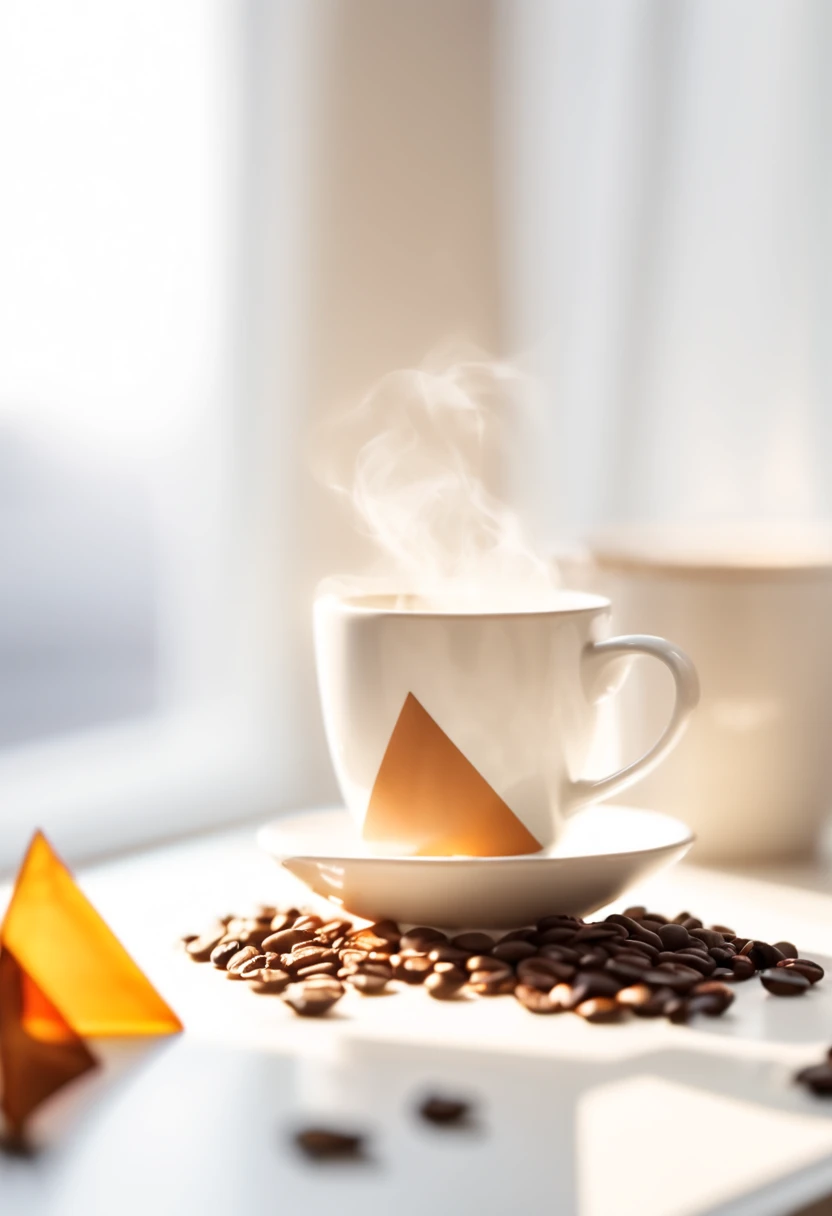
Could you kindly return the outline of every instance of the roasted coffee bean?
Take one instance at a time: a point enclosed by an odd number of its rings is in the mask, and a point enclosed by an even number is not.
[[[464,966],[469,972],[493,969],[499,971],[506,969],[506,964],[500,960],[495,958],[490,955],[471,955],[466,960]]]
[[[724,948],[714,948],[709,951],[710,956],[718,967],[730,967],[731,961],[735,955],[735,951]]]
[[[731,960],[730,965],[735,981],[744,981],[752,977],[755,973],[756,969],[752,960],[745,955],[741,954],[736,954]]]
[[[446,962],[463,965],[468,957],[470,957],[470,952],[461,950],[449,944],[440,944],[429,951],[427,956],[432,963],[442,962]]]
[[[640,981],[650,986],[667,987],[676,992],[688,992],[703,979],[701,973],[683,965],[677,965],[669,966],[664,964],[659,967],[643,973]]]
[[[268,960],[265,954],[261,953],[255,955],[236,967],[235,970],[244,977],[253,972],[263,969],[268,969]],[[271,956],[275,961],[279,961],[279,956],[271,954]]]
[[[524,941],[501,942],[492,949],[492,956],[505,962],[516,963],[534,956],[537,950],[531,943]]]
[[[324,940],[331,946],[333,941],[342,936],[351,929],[351,922],[337,919],[325,923],[317,930],[316,937],[320,940]]]
[[[424,986],[429,995],[433,998],[439,1000],[447,1000],[455,998],[467,982],[468,976],[465,972],[461,971],[449,963],[439,963],[431,975],[426,978]],[[439,970],[440,966],[443,970]]]
[[[336,978],[320,977],[290,984],[282,994],[282,998],[299,1016],[321,1016],[327,1013],[342,997],[344,990],[343,986]]]
[[[679,922],[691,932],[693,929],[702,928],[704,923],[698,918],[694,916],[688,916]]]
[[[473,954],[489,954],[495,943],[492,937],[483,933],[471,932],[461,934],[451,938],[450,944],[458,949],[467,951]]]
[[[340,1159],[360,1159],[363,1155],[363,1137],[323,1128],[311,1128],[295,1134],[295,1143],[304,1155],[315,1160]]]
[[[656,960],[661,950],[640,939],[629,938],[626,943],[626,948],[628,952],[639,953],[644,955],[651,960]]]
[[[358,972],[347,977],[346,982],[357,991],[364,995],[378,995],[386,990],[389,983],[388,977],[368,973]]]
[[[691,997],[699,998],[705,996],[712,998],[712,1003],[720,1006],[719,1013],[723,1012],[734,1002],[735,994],[731,989],[719,981],[710,980],[696,984],[691,993]]]
[[[631,1008],[648,1004],[653,998],[653,991],[646,985],[642,983],[637,983],[620,990],[616,995],[616,1000],[620,1005]]]
[[[407,957],[403,958],[395,954],[390,960],[394,978],[410,984],[421,984],[433,969],[433,964],[427,957],[421,956]]]
[[[573,996],[574,996],[572,984],[564,982],[556,985],[550,990],[549,995],[550,1000],[561,1010],[567,1010],[573,1008],[574,1004]]]
[[[418,927],[408,931],[400,940],[400,949],[430,950],[440,943],[448,943],[447,935],[440,931],[429,927]]]
[[[198,934],[184,934],[179,937],[178,941],[183,947],[197,940],[199,936]]]
[[[538,932],[544,932],[554,928],[564,927],[577,929],[581,923],[573,916],[558,914],[548,916],[544,917],[537,921],[536,928]]]
[[[721,924],[714,924],[710,926],[712,931],[720,933],[725,940],[731,940],[734,938],[735,934],[733,930]]]
[[[722,946],[724,942],[722,934],[714,931],[702,928],[693,928],[690,932],[691,937],[695,938],[702,942],[708,949],[718,948]]]
[[[299,917],[295,922],[293,927],[299,930],[306,930],[316,933],[324,922],[320,916],[313,914],[307,914]]]
[[[421,1117],[427,1121],[441,1126],[458,1125],[467,1120],[470,1113],[470,1104],[464,1101],[436,1096],[432,1096],[423,1101],[418,1110]]]
[[[278,912],[272,919],[269,926],[271,933],[279,932],[292,927],[299,914],[298,909],[291,909],[285,912]]]
[[[568,945],[576,936],[577,926],[570,927],[558,927],[539,932],[533,936],[533,943],[538,946],[551,945]]]
[[[762,985],[771,993],[776,996],[786,997],[803,995],[811,986],[809,979],[797,969],[776,967],[762,972],[760,978]]]
[[[796,947],[790,942],[786,941],[774,942],[774,947],[780,951],[784,959],[795,959],[799,957],[799,953]]]
[[[680,925],[673,924],[669,924],[661,927],[658,934],[662,943],[663,949],[667,951],[674,951],[682,949],[691,943],[691,938],[687,929]]]
[[[736,979],[734,974],[730,967],[717,967],[712,974],[710,978],[716,981],[725,981],[733,983]]]
[[[675,953],[675,961],[698,971],[703,975],[708,976],[715,970],[716,964],[712,958],[706,954],[702,954],[689,950],[681,951]]]
[[[832,1064],[825,1063],[802,1069],[796,1076],[796,1080],[805,1085],[816,1094],[823,1096],[828,1096],[832,1094]]]
[[[590,971],[599,970],[603,969],[610,956],[601,948],[592,948],[580,954],[578,960],[578,966],[581,970]]]
[[[331,976],[337,978],[339,969],[337,964],[322,962],[300,967],[295,974],[296,980],[303,980],[317,976]]]
[[[536,931],[532,929],[522,929],[509,931],[499,938],[497,944],[518,940],[531,942],[536,935]]]
[[[574,965],[547,958],[536,957],[522,960],[517,964],[517,976],[522,983],[546,991],[550,990],[556,983],[571,980],[576,972]]]
[[[636,905],[626,908],[623,914],[624,916],[634,920],[638,920],[647,915],[647,908],[643,905]]]
[[[215,967],[220,970],[225,970],[231,958],[242,949],[242,945],[236,940],[222,941],[213,949],[210,955],[210,960]]]
[[[572,982],[573,998],[575,1005],[584,1000],[597,997],[614,997],[620,989],[627,985],[608,973],[600,971],[594,972],[579,971]]]
[[[367,928],[348,934],[347,938],[346,949],[362,952],[366,954],[375,950],[386,950],[391,944],[387,939],[373,932],[372,928]]]
[[[573,942],[576,946],[586,943],[596,943],[621,938],[627,936],[627,929],[622,925],[616,922],[602,922],[581,927],[574,935]]]
[[[278,994],[283,992],[288,986],[290,982],[289,974],[278,970],[264,969],[251,976],[244,977],[248,980],[248,986],[251,991],[260,994]]]
[[[821,965],[811,960],[799,958],[792,959],[790,958],[778,962],[777,966],[785,970],[790,971],[794,970],[803,975],[808,979],[811,984],[814,984],[824,977],[825,972]]]
[[[357,965],[364,962],[369,961],[369,951],[360,950],[348,947],[343,949],[338,952],[338,957],[343,965]]]
[[[308,930],[291,928],[268,935],[262,942],[263,949],[282,954],[290,952],[294,946],[313,940],[313,933]]]
[[[665,1000],[663,1010],[663,1015],[670,1021],[675,1024],[683,1024],[687,1022],[692,1013],[697,1011],[691,1008],[691,999],[679,994],[675,994]]]
[[[639,920],[626,914],[619,914],[615,913],[610,915],[601,923],[622,927],[628,935],[636,936],[640,928]]]
[[[504,966],[501,971],[491,969],[475,971],[469,974],[468,985],[469,989],[479,995],[486,996],[500,995],[512,992],[516,985],[517,981],[513,971],[509,966]]]
[[[647,953],[633,950],[621,950],[614,957],[614,961],[618,964],[636,967],[640,970],[646,970],[652,966],[652,959]],[[656,958],[658,959],[658,952],[656,952]]]
[[[644,968],[623,963],[615,959],[611,959],[606,964],[604,970],[616,979],[628,985],[639,981],[643,973]]]
[[[524,983],[518,983],[514,990],[514,996],[525,1008],[534,1013],[541,1014],[550,1014],[562,1011],[562,1006],[553,1002],[548,991],[544,991],[532,985]]]
[[[716,1017],[722,1014],[725,1007],[718,995],[709,993],[689,996],[686,1002],[686,1012],[689,1017],[700,1013],[710,1017]]]
[[[751,940],[743,948],[741,952],[751,959],[758,971],[773,967],[783,958],[782,953],[769,943],[757,940]]]
[[[210,930],[202,935],[191,940],[185,946],[185,951],[193,962],[208,962],[214,950],[226,936],[226,930],[224,926],[218,924],[215,929]]]
[[[389,961],[385,962],[373,962],[369,960],[359,964],[354,968],[357,973],[374,975],[388,979],[393,979],[393,967]]]
[[[637,918],[643,923],[647,921],[655,922],[661,927],[665,926],[670,923],[669,918],[658,912],[648,910],[643,918]]]
[[[643,942],[659,952],[663,949],[662,940],[658,933],[646,928],[639,924],[637,932],[630,934],[631,939],[635,942]]]
[[[248,961],[261,955],[261,953],[254,945],[247,945],[241,949],[226,962],[226,970],[229,972],[235,972],[240,970]]]
[[[538,948],[538,957],[547,958],[577,965],[580,956],[579,952],[561,944],[549,944]]]
[[[594,1023],[608,1023],[620,1020],[622,1009],[613,998],[598,997],[585,1000],[575,1007],[575,1012],[587,1021]]]
[[[300,944],[292,949],[291,956],[296,966],[306,966],[323,962],[341,962],[339,955],[320,943],[309,942]]]
[[[652,991],[652,996],[649,1001],[641,1002],[630,1005],[631,1011],[639,1017],[652,1018],[664,1016],[668,1007],[674,1007],[679,998],[670,988],[658,988]]]

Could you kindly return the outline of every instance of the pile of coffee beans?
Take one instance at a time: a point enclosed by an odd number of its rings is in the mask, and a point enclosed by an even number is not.
[[[301,1017],[323,1016],[340,1000],[348,986],[367,997],[383,993],[393,984],[421,985],[433,1000],[448,1000],[466,996],[487,997],[510,994],[531,1013],[548,1015],[570,1010],[592,1023],[617,1022],[630,1015],[684,1022],[696,1015],[721,1016],[735,999],[730,986],[758,975],[767,991],[777,997],[801,996],[824,975],[821,965],[800,957],[794,944],[784,941],[773,943],[743,937],[724,925],[708,926],[686,911],[671,919],[638,905],[594,923],[562,914],[543,917],[536,925],[495,936],[477,931],[451,935],[429,926],[402,930],[391,920],[360,928],[340,917],[329,921],[296,908],[260,907],[250,916],[224,916],[200,935],[183,937],[185,951],[195,962],[210,962],[230,980],[244,982],[253,993],[278,996]]]

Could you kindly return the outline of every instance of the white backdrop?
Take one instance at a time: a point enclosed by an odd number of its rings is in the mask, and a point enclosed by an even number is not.
[[[498,97],[503,165],[500,180],[508,240],[504,264],[508,281],[510,340],[546,382],[536,500],[549,544],[622,520],[826,517],[832,505],[826,470],[832,450],[832,403],[830,399],[830,175],[832,7],[819,0],[498,0]],[[516,491],[528,484],[529,452],[523,452]]]

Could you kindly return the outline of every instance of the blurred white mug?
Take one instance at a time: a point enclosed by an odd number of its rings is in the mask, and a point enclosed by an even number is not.
[[[766,532],[721,529],[719,534],[634,530],[594,538],[584,556],[561,561],[566,582],[608,595],[613,603],[615,629],[639,628],[676,639],[692,659],[701,678],[702,701],[684,739],[662,766],[644,779],[631,801],[679,816],[697,832],[696,857],[703,859],[772,859],[808,855],[815,847],[832,802],[832,545],[824,533],[767,528]],[[620,698],[620,736],[623,755],[637,754],[666,716],[670,690],[647,665],[640,665]]]

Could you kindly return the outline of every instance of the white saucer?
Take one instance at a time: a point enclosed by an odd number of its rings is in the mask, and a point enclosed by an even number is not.
[[[304,812],[284,817],[260,829],[258,844],[316,893],[356,916],[372,920],[391,918],[401,923],[451,927],[511,928],[526,925],[548,914],[588,915],[618,897],[630,886],[683,857],[695,838],[687,825],[662,813],[614,805],[598,805],[580,811],[570,819],[556,847],[531,856],[486,858],[410,858],[368,856],[350,815],[343,809]]]

